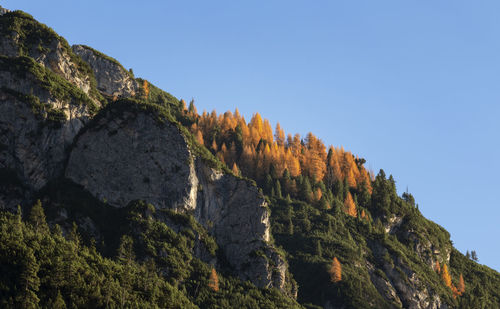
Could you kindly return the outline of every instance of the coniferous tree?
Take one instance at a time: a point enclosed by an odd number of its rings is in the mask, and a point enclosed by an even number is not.
[[[37,201],[32,208],[30,212],[29,219],[29,221],[32,225],[37,233],[44,233],[48,232],[49,229],[46,221],[46,217],[40,200],[37,200]]]
[[[478,257],[476,252],[477,251],[473,250],[471,252],[471,258],[472,260],[477,262],[478,261]]]
[[[338,282],[342,280],[342,274],[341,265],[339,261],[336,257],[334,257],[329,271],[330,277],[332,282],[334,283]]]
[[[124,264],[130,264],[135,258],[135,256],[133,248],[133,239],[128,235],[123,235],[121,238],[117,256],[118,260]]]
[[[460,274],[459,280],[458,287],[457,287],[459,292],[461,293],[459,294],[463,294],[465,291],[465,284],[462,274]]]
[[[219,291],[219,282],[217,273],[214,267],[213,269],[212,267],[211,272],[208,285],[210,289],[211,289],[216,292]]]
[[[446,286],[450,287],[451,289],[452,285],[452,282],[451,277],[448,271],[448,268],[446,264],[444,264],[442,269],[442,273],[441,275]]]
[[[356,206],[353,199],[351,194],[349,193],[348,192],[347,197],[344,202],[344,206],[345,212],[349,215],[353,217],[357,217],[357,213]]]

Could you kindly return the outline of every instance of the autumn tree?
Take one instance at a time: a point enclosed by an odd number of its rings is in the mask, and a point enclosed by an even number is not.
[[[217,273],[215,269],[216,268],[212,268],[209,280],[208,287],[212,289],[213,291],[217,292],[219,289],[219,282]]]
[[[202,132],[199,130],[197,131],[196,132],[196,138],[197,142],[201,145],[204,145],[204,141]]]
[[[461,293],[459,294],[463,294],[465,291],[465,284],[462,274],[460,274],[458,287],[457,287],[459,292]]]
[[[451,277],[448,271],[448,268],[446,264],[444,264],[442,269],[442,273],[441,275],[446,286],[450,287],[451,289],[452,285],[452,282]]]
[[[440,264],[438,260],[436,260],[435,266],[434,270],[435,268],[435,270],[438,274],[441,273],[441,269]]]
[[[285,140],[285,134],[279,123],[276,124],[274,139],[275,137],[275,140],[279,147],[280,146],[284,146]]]
[[[240,175],[239,169],[238,168],[235,162],[234,164],[233,162],[232,171],[235,175]]]
[[[144,94],[146,99],[149,97],[150,87],[149,89],[149,84],[147,80],[144,80],[143,83]]]
[[[347,214],[353,217],[356,217],[357,215],[356,205],[355,205],[354,201],[350,192],[348,192],[347,196],[344,202],[344,209]]]
[[[335,283],[341,281],[341,265],[337,258],[335,257],[334,257],[329,271],[330,277],[332,282]]]

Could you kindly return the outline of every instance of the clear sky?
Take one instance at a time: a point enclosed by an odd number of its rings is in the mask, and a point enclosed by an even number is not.
[[[136,76],[145,78],[179,98],[194,99],[199,110],[223,112],[237,107],[248,120],[255,111],[275,124],[278,120],[286,132],[304,134],[311,131],[327,144],[343,147],[367,159],[367,166],[377,172],[381,168],[394,175],[400,193],[408,189],[415,197],[423,214],[448,230],[459,251],[476,250],[481,262],[500,271],[500,202],[496,196],[500,191],[500,118],[500,4],[499,0],[453,1],[434,0],[254,1],[134,1],[1,0],[0,5],[10,9],[22,9],[53,28],[72,44],[87,44],[119,60],[127,68],[133,68]]]

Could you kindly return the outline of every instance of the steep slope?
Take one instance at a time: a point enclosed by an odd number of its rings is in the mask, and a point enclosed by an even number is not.
[[[372,179],[362,165],[365,161],[341,149],[327,149],[312,133],[303,140],[296,136],[285,141],[284,133],[277,129],[276,142],[267,122],[255,116],[247,126],[242,117],[225,114],[198,115],[193,104],[188,108],[174,97],[142,79],[136,79],[114,59],[86,46],[76,45],[71,48],[63,38],[25,13],[0,11],[0,172],[0,208],[7,211],[0,212],[0,267],[5,275],[0,278],[0,306],[85,307],[90,301],[99,307],[141,307],[350,308],[497,308],[500,303],[500,274],[465,257],[453,247],[448,233],[441,227],[423,217],[410,193],[397,196],[394,179],[382,172]],[[460,275],[465,281],[465,290],[460,290]]]
[[[143,104],[140,108],[134,101],[118,101],[100,113],[93,123],[80,134],[70,154],[66,172],[66,177],[87,190],[97,198],[115,207],[123,207],[136,200],[143,200],[160,209],[172,209],[178,212],[191,214],[214,235],[227,260],[243,280],[249,280],[261,287],[276,287],[284,291],[286,279],[286,264],[270,244],[270,232],[269,215],[264,197],[250,182],[222,172],[208,166],[206,162],[192,154],[188,140],[175,124],[171,123],[167,117],[159,118],[154,106]],[[257,251],[263,252],[265,256],[258,256]]]
[[[171,209],[179,213],[193,214],[209,233],[215,236],[221,249],[220,257],[212,255],[206,261],[262,288],[276,288],[291,295],[293,282],[287,272],[287,264],[273,246],[270,236],[269,213],[263,196],[252,182],[221,172],[219,162],[199,146],[173,116],[179,101],[151,85],[151,99],[113,102],[109,107],[98,111],[107,102],[100,94],[93,96],[92,89],[101,89],[106,96],[134,97],[138,83],[125,73],[120,64],[92,50],[92,58],[77,45],[73,48],[88,60],[98,77],[99,83],[95,83],[93,70],[69,49],[66,42],[51,30],[22,12],[9,12],[0,17],[1,30],[6,34],[1,43],[0,73],[2,109],[0,118],[1,140],[2,208],[14,210],[17,204],[30,205],[36,196],[42,197],[47,204],[50,222],[60,224],[67,232],[71,226],[69,219],[77,221],[84,236],[109,241],[103,234],[105,224],[86,210],[73,211],[70,205],[60,205],[58,187],[80,185],[79,194],[90,193],[94,206],[101,200],[107,200],[101,206],[111,213],[110,207],[123,208],[140,200],[149,203],[158,209]],[[174,228],[179,226],[161,216],[155,219]],[[200,258],[207,258],[205,248],[191,253]],[[102,247],[103,252],[109,252],[110,248]],[[141,235],[130,231],[137,239]],[[146,102],[155,100],[155,105]]]

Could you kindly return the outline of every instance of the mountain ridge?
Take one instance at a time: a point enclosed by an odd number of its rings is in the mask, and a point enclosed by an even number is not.
[[[22,204],[26,213],[37,198],[41,200],[51,226],[59,225],[71,244],[72,221],[77,222],[79,232],[89,246],[94,238],[96,250],[109,257],[125,248],[130,237],[139,262],[157,263],[159,280],[166,280],[189,302],[200,307],[215,306],[229,307],[227,300],[237,296],[233,286],[252,291],[253,297],[238,299],[242,306],[253,307],[254,302],[278,307],[297,306],[333,308],[370,307],[439,308],[456,308],[478,305],[493,306],[499,302],[498,291],[491,290],[500,282],[498,273],[475,264],[453,249],[447,231],[422,217],[410,195],[398,197],[392,175],[388,179],[382,171],[363,188],[362,174],[326,185],[311,172],[309,176],[296,173],[292,175],[255,168],[246,170],[244,164],[230,166],[223,148],[240,141],[242,146],[250,139],[255,139],[256,148],[264,154],[272,151],[272,136],[265,139],[237,131],[236,126],[198,134],[205,123],[206,129],[222,128],[226,118],[215,115],[215,120],[208,125],[209,115],[197,115],[195,109],[142,79],[135,79],[118,62],[89,48],[76,45],[72,48],[24,12],[6,12],[0,19],[0,32],[5,34],[0,50],[4,65],[0,66],[2,113],[0,124],[2,131],[0,164],[2,173],[1,194],[2,208],[17,211],[15,205]],[[60,296],[64,303],[82,305],[72,296],[70,284],[62,291],[42,284],[38,304],[47,304]],[[213,288],[199,288],[200,273],[208,280],[210,266],[228,278],[220,293]],[[331,283],[327,267],[332,257],[338,257],[343,267],[343,280]],[[454,283],[448,286],[435,271],[436,261],[450,266]],[[457,279],[461,273],[472,289],[459,296],[453,294],[451,287],[458,286]],[[346,215],[344,202],[350,194],[355,206],[366,215]],[[1,304],[13,306],[16,299],[8,289],[0,293]],[[342,151],[341,155],[363,171],[361,160]],[[170,245],[176,241],[184,243],[182,253]],[[5,214],[4,226],[18,220]],[[294,182],[298,192],[285,195]],[[253,287],[233,278],[250,279]],[[48,43],[38,33],[50,33]],[[317,199],[311,196],[313,187],[321,196]],[[191,261],[179,268],[183,256]],[[31,222],[21,227],[31,233]],[[291,155],[289,169],[296,163]],[[248,156],[258,161],[259,153]],[[130,257],[125,265],[135,265]],[[75,197],[65,196],[66,189]],[[362,294],[361,282],[367,283]],[[114,232],[106,224],[117,227]],[[245,150],[235,148],[242,155]],[[487,286],[480,292],[480,284]]]

